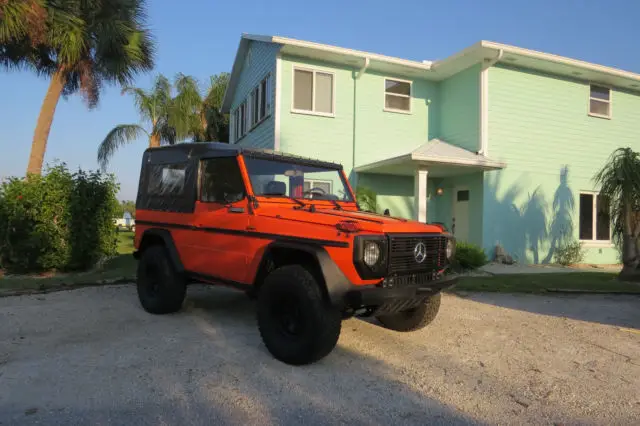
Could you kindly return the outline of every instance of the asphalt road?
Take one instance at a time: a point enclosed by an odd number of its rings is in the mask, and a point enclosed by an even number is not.
[[[226,289],[192,287],[184,311],[165,317],[150,316],[139,307],[133,286],[118,286],[0,299],[0,424],[5,425],[146,424],[155,425],[244,424],[476,424],[634,424],[640,423],[640,298],[604,296],[547,297],[479,294],[462,297],[445,295],[439,317],[426,330],[402,335],[357,319],[344,322],[342,335],[335,351],[319,363],[304,367],[291,367],[275,361],[263,347],[255,324],[253,304],[243,295]]]

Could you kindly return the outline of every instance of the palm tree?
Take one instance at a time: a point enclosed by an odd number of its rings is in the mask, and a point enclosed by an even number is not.
[[[172,123],[180,134],[189,136],[196,142],[213,141],[228,142],[229,132],[229,116],[220,112],[223,98],[229,79],[229,73],[222,73],[210,77],[210,84],[202,97],[197,80],[191,76],[178,74],[174,84],[178,93],[175,99],[175,110],[172,116]]]
[[[102,169],[106,168],[111,157],[120,146],[130,143],[145,134],[148,138],[150,147],[159,147],[162,143],[171,144],[175,143],[178,137],[176,130],[170,123],[170,114],[174,109],[170,82],[165,76],[159,75],[155,80],[152,90],[146,91],[140,88],[128,87],[123,88],[123,94],[128,93],[134,97],[134,101],[142,120],[151,125],[149,131],[139,124],[124,124],[114,127],[100,144],[98,151],[98,161]]]
[[[11,46],[17,40],[29,41],[31,46],[35,46],[43,41],[47,25],[46,21],[47,13],[44,4],[44,0],[0,0],[0,52],[4,52],[4,48]]]
[[[594,180],[600,187],[600,195],[608,198],[612,216],[614,240],[621,244],[623,267],[619,279],[640,279],[640,247],[638,243],[640,232],[640,154],[629,148],[619,148],[613,152],[607,164],[595,175]]]
[[[27,173],[40,174],[50,130],[56,108],[61,95],[67,96],[80,91],[91,109],[97,105],[103,83],[116,83],[124,86],[130,83],[136,73],[151,70],[154,46],[149,31],[145,26],[146,12],[146,0],[1,0],[0,5],[4,5],[2,11],[4,17],[0,26],[0,62],[7,67],[28,67],[50,78],[50,83],[41,108],[34,134]],[[37,39],[37,31],[27,31],[21,22],[29,22],[27,15],[28,4],[41,5],[46,12],[46,24],[41,40]],[[8,24],[7,16],[23,17]],[[23,12],[15,12],[20,5]]]

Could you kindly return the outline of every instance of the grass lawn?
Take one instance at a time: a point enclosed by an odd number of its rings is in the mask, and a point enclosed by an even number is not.
[[[69,287],[126,281],[132,281],[135,277],[137,263],[132,255],[134,250],[133,243],[134,232],[120,232],[118,236],[118,255],[104,263],[101,267],[91,271],[76,273],[62,273],[44,277],[34,276],[10,276],[0,277],[0,295],[8,293],[37,291],[50,290]]]
[[[601,272],[575,272],[573,273],[551,273],[529,274],[519,274],[473,277],[462,277],[454,289],[460,291],[508,292],[541,293],[552,291],[577,291],[610,292],[640,293],[640,284],[616,281],[617,274]]]

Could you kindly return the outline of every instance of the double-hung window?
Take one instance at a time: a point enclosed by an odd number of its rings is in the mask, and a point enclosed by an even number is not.
[[[294,68],[293,112],[298,112],[332,116],[334,115],[334,99],[335,87],[334,74],[328,72],[313,70]]]
[[[589,108],[589,115],[606,118],[611,118],[611,90],[606,87],[595,85],[590,85]]]
[[[594,193],[589,193],[585,192],[580,194],[579,211],[579,239],[584,242],[598,242],[605,243],[610,241],[611,230],[610,229],[611,224],[609,199],[605,196]]]
[[[271,75],[269,74],[264,78],[249,93],[242,104],[232,112],[231,119],[233,133],[233,142],[236,142],[243,137],[270,115],[271,111],[272,88],[271,87]]]
[[[390,79],[386,78],[384,81],[385,85],[385,101],[384,111],[403,112],[407,113],[411,112],[411,87],[412,83],[409,81]]]

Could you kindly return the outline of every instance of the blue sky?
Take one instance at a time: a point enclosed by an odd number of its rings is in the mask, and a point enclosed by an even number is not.
[[[513,1],[500,0],[470,1],[452,0],[435,2],[427,0],[363,1],[328,0],[310,3],[297,0],[245,1],[182,0],[178,2],[150,0],[149,22],[158,44],[155,71],[137,78],[136,85],[147,88],[158,71],[170,77],[179,72],[193,75],[205,83],[210,75],[230,70],[242,32],[285,36],[417,60],[435,60],[444,58],[482,39],[558,54],[640,73],[640,28],[637,24],[640,2],[633,1],[559,0]],[[121,95],[118,88],[110,87],[104,91],[98,108],[88,112],[79,96],[74,96],[59,103],[49,139],[45,161],[63,160],[72,168],[96,168],[96,147],[113,125],[139,122],[131,98]],[[48,82],[26,72],[8,72],[0,70],[0,176],[24,175],[35,124]],[[116,174],[121,184],[120,199],[135,199],[141,156],[147,141],[141,140],[119,151],[111,163],[110,171]]]

